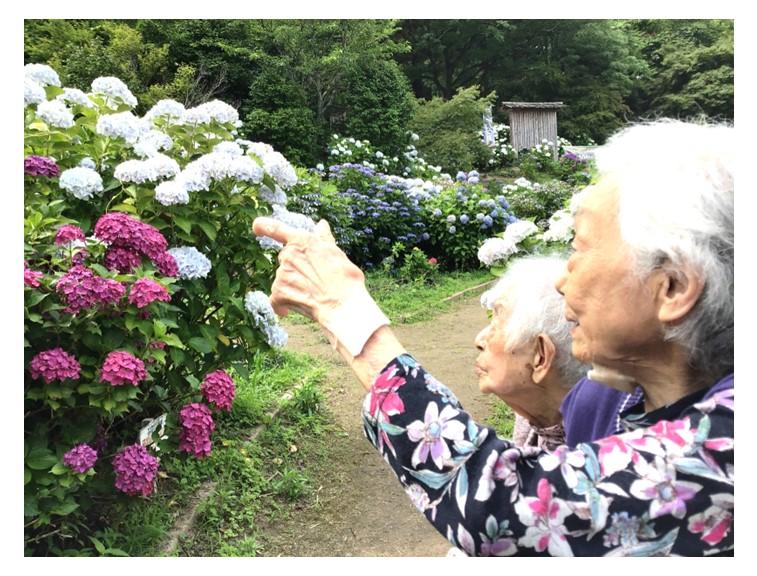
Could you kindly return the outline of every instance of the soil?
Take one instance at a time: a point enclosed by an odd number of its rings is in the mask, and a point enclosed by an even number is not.
[[[448,541],[415,509],[391,470],[364,436],[360,416],[360,408],[364,395],[363,389],[326,340],[312,325],[289,325],[289,349],[328,360],[329,372],[325,387],[326,409],[333,427],[328,433],[325,451],[321,446],[322,459],[309,463],[307,472],[313,483],[309,498],[297,503],[289,515],[276,514],[276,521],[259,528],[263,556],[444,556],[450,548]],[[415,324],[393,326],[394,332],[405,346],[427,370],[453,390],[466,410],[479,422],[487,417],[496,400],[479,392],[473,366],[477,353],[473,342],[476,334],[488,321],[484,310],[480,307],[478,293],[465,295],[452,310],[431,320]]]

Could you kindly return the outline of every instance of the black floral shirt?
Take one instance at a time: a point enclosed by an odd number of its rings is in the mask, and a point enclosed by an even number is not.
[[[520,449],[471,419],[452,392],[423,369],[412,356],[404,355],[395,358],[378,376],[363,403],[364,432],[395,472],[414,504],[449,541],[469,555],[496,556],[524,555],[595,556],[701,555],[728,554],[733,548],[734,485],[733,466],[733,387],[701,401],[676,404],[677,416],[666,419],[634,415],[630,431],[571,448],[562,445],[550,453],[533,448]]]

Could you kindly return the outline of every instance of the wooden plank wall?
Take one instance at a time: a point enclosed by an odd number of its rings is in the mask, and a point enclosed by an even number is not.
[[[544,138],[554,143],[554,152],[556,156],[557,146],[557,110],[510,109],[509,118],[511,130],[511,144],[517,152],[524,148],[530,148],[541,143]]]

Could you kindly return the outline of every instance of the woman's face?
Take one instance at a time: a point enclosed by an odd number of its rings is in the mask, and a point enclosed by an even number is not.
[[[568,261],[565,273],[558,281],[556,287],[565,297],[567,319],[576,323],[571,332],[573,355],[583,362],[619,368],[648,358],[662,337],[661,325],[657,316],[658,307],[652,286],[653,278],[639,279],[632,272],[633,259],[627,244],[622,240],[618,220],[618,203],[617,190],[611,181],[601,179],[598,184],[586,190],[575,218],[575,238],[572,245],[573,251]]]
[[[481,392],[494,394],[506,402],[512,401],[532,387],[531,374],[528,363],[531,355],[529,343],[514,347],[510,350],[505,349],[507,323],[510,313],[509,304],[507,298],[500,298],[493,306],[494,313],[491,323],[476,335],[475,344],[479,351],[475,366],[475,370],[478,377],[479,388]]]

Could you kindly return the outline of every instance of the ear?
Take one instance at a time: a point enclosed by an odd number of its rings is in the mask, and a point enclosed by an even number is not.
[[[704,288],[704,283],[700,276],[690,267],[685,266],[676,268],[663,268],[658,271],[660,277],[657,289],[658,309],[658,319],[665,324],[674,324],[684,319],[696,304],[700,297]]]
[[[556,349],[554,344],[550,337],[542,333],[536,337],[536,344],[534,352],[533,361],[532,380],[537,384],[543,381],[549,372],[556,356]]]

